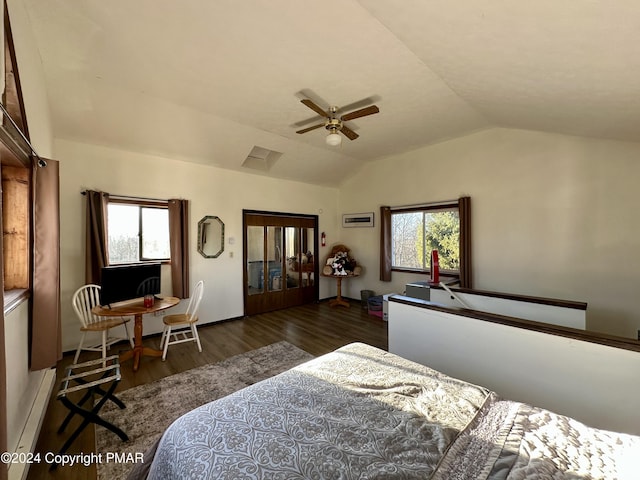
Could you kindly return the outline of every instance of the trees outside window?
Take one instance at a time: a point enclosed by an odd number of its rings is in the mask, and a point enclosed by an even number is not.
[[[392,250],[392,268],[425,271],[430,271],[430,259],[432,250],[438,250],[440,270],[458,273],[460,268],[460,219],[457,205],[449,207],[425,208],[411,210],[393,211],[391,215]]]
[[[170,260],[168,207],[160,205],[147,205],[129,202],[125,203],[110,201],[108,207],[108,236],[109,264],[115,264],[134,263],[146,261]]]

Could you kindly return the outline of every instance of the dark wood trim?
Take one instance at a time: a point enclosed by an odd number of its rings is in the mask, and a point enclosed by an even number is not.
[[[430,276],[431,270],[430,268],[426,269],[414,269],[398,267],[393,267],[390,269],[394,272],[405,273],[420,275],[426,275]],[[439,270],[440,278],[448,278],[459,279],[459,274],[457,271],[445,270]]]
[[[592,332],[527,320],[452,306],[448,306],[415,298],[398,295],[389,296],[389,301],[424,309],[437,311],[504,325],[573,339],[628,350],[640,352],[640,341],[606,334]]]
[[[299,218],[312,219],[318,219],[318,215],[312,214],[305,214],[285,212],[278,212],[258,210],[243,209],[243,216],[248,215],[270,216],[277,217]]]
[[[565,300],[531,296],[488,291],[463,288],[459,287],[450,288],[454,293],[471,294],[488,297],[499,298],[553,306],[558,307],[581,310],[587,310],[587,302],[581,302]],[[442,289],[442,287],[438,285],[434,285],[430,288],[437,289]]]
[[[459,203],[457,199],[455,201],[439,203],[419,205],[414,206],[402,207],[390,207],[392,214],[399,213],[405,213],[423,211],[431,211],[459,209]]]

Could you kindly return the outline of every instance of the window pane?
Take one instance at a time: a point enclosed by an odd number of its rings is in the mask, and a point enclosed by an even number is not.
[[[302,276],[303,286],[314,286],[314,256],[315,234],[315,229],[313,228],[302,229],[303,240],[302,251],[306,254],[302,256]]]
[[[141,211],[142,217],[142,259],[166,259],[170,258],[169,234],[168,209],[160,208],[147,208],[143,207]]]
[[[425,268],[423,264],[424,254],[422,246],[422,235],[423,229],[422,216],[422,212],[409,212],[392,214],[392,266],[406,268]]]
[[[300,264],[301,260],[300,251],[300,238],[299,234],[300,230],[298,227],[289,227],[285,227],[285,254],[287,258],[287,264],[286,287],[288,289],[300,287]]]
[[[139,249],[139,207],[134,205],[116,204],[110,203],[108,206],[108,227],[109,261],[112,264],[119,263],[136,262],[140,260]]]
[[[246,234],[247,240],[247,269],[248,295],[260,294],[264,292],[264,228],[261,226],[248,226]]]
[[[282,227],[278,226],[267,226],[267,254],[268,282],[267,289],[270,291],[282,290]]]
[[[430,269],[431,250],[438,250],[439,264],[441,270],[459,271],[460,262],[459,249],[460,226],[458,209],[448,210],[426,210],[410,212],[392,213],[391,227],[392,231],[392,267],[425,270]]]
[[[438,212],[425,212],[425,266],[430,269],[430,257],[432,249],[438,250],[438,258],[440,270],[459,270],[460,265],[459,246],[460,225],[458,211],[442,211]]]

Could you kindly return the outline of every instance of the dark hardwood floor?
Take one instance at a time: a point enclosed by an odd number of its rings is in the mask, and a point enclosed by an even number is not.
[[[143,357],[138,372],[133,373],[131,360],[122,364],[122,379],[118,387],[120,391],[196,367],[211,363],[279,341],[284,340],[316,356],[322,355],[351,342],[360,341],[386,350],[388,346],[387,335],[387,323],[377,317],[369,315],[359,302],[351,301],[351,308],[331,308],[324,302],[198,327],[204,352],[199,353],[194,343],[188,343],[170,346],[166,361],[162,362],[160,358]],[[48,452],[58,452],[67,437],[79,423],[79,419],[74,419],[63,434],[58,434],[57,430],[68,411],[56,398],[58,384],[52,395],[36,449],[43,456]],[[48,464],[40,463],[31,466],[27,480],[56,478],[89,480],[96,478],[96,465],[85,466],[61,467],[50,473]],[[91,424],[82,433],[70,448],[68,454],[89,453],[95,452],[95,430]],[[66,366],[73,362],[73,354],[68,354],[57,364],[58,379],[62,378]],[[158,348],[159,336],[145,339],[145,345]],[[94,352],[83,352],[79,361],[97,358]]]

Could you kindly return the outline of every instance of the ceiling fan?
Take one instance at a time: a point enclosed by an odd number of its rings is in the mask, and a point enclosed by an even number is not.
[[[360,136],[354,131],[345,125],[344,122],[358,118],[378,113],[380,109],[375,105],[373,105],[353,111],[342,116],[338,116],[339,108],[335,106],[329,107],[326,111],[309,99],[302,99],[301,102],[313,111],[326,118],[324,122],[298,131],[295,133],[302,134],[324,126],[329,133],[326,138],[326,144],[333,146],[337,146],[341,144],[342,139],[338,132],[341,133],[351,140],[357,139]]]

